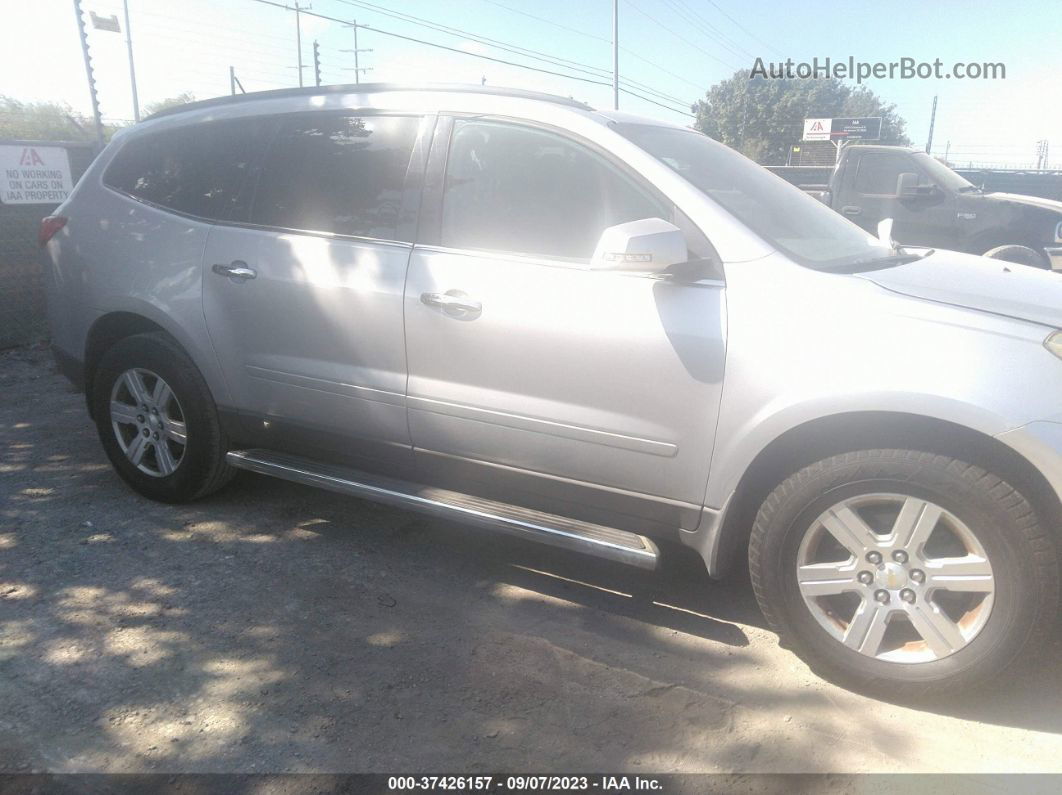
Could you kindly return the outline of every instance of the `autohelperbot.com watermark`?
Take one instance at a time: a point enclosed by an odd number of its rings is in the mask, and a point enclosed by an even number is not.
[[[948,66],[939,58],[926,62],[909,56],[886,62],[857,61],[852,55],[846,59],[814,58],[810,61],[795,61],[791,59],[765,62],[763,58],[757,58],[751,70],[750,78],[783,79],[825,79],[829,78],[854,79],[858,84],[868,79],[983,79],[987,80],[1006,79],[1006,65],[1000,62],[956,62]]]

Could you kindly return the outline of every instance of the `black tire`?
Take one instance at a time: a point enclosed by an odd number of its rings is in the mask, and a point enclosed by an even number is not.
[[[996,247],[985,252],[983,256],[1043,269],[1050,269],[1050,263],[1045,255],[1033,248],[1023,245],[1009,244]]]
[[[91,399],[99,437],[107,455],[118,474],[137,492],[150,499],[170,503],[179,503],[194,500],[220,489],[230,481],[237,471],[226,464],[227,441],[219,421],[216,406],[204,379],[185,351],[167,334],[159,332],[134,335],[120,340],[103,354],[93,380]],[[155,373],[169,385],[182,410],[187,433],[187,441],[176,467],[168,476],[155,476],[142,472],[125,454],[112,425],[111,394],[116,382],[127,370],[138,368]]]
[[[1004,669],[1033,658],[1055,630],[1059,596],[1059,561],[1054,539],[1045,531],[1028,501],[1008,483],[984,469],[947,457],[924,452],[881,449],[836,455],[805,467],[776,487],[764,502],[754,522],[749,548],[752,585],[764,616],[783,641],[823,677],[849,688],[901,701],[967,689],[999,675]],[[991,563],[995,587],[991,611],[979,632],[956,652],[928,661],[916,663],[887,661],[853,650],[828,633],[814,616],[797,583],[798,548],[804,536],[828,508],[853,497],[884,492],[907,495],[934,503],[953,515],[973,532]]]

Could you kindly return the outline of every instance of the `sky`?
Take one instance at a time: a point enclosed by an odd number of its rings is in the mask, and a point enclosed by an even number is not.
[[[754,3],[743,0],[618,0],[621,79],[630,93],[621,94],[622,110],[679,123],[693,122],[684,111],[713,84],[754,63],[824,58],[890,62],[906,57],[921,61],[1004,63],[1006,80],[880,79],[864,83],[885,100],[896,104],[915,146],[925,147],[934,95],[939,97],[932,151],[956,163],[1030,168],[1037,160],[1037,141],[1049,140],[1051,164],[1062,168],[1062,21],[1057,0],[1033,0],[1023,3],[969,0],[879,0],[872,2],[823,3],[819,0]],[[373,70],[360,75],[363,81],[460,82],[525,88],[572,96],[598,107],[611,107],[612,0],[312,0],[312,13],[300,14],[303,62],[311,65],[314,39],[320,46],[323,83],[354,82],[353,28],[311,14],[359,23],[360,66]],[[248,92],[298,85],[295,12],[253,0],[128,0],[140,105],[189,91],[201,99],[228,93],[230,65]],[[0,31],[0,93],[20,100],[61,102],[88,114],[89,94],[71,0],[5,1],[4,25]],[[124,35],[88,28],[103,117],[122,120],[134,118]],[[122,0],[83,0],[85,15],[122,16]],[[496,61],[509,61],[570,76],[547,74]],[[314,82],[312,65],[302,71],[307,86]],[[418,39],[451,48],[441,49],[407,39]]]

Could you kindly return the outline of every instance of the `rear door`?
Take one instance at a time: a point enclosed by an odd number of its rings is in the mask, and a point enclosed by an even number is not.
[[[650,216],[688,224],[664,197],[595,147],[557,131],[510,121],[456,118],[449,148],[440,134],[432,151],[429,182],[435,182],[436,164],[447,161],[442,190],[425,192],[424,239],[414,249],[405,296],[409,381],[409,422],[420,465],[441,458],[451,467],[480,464],[493,480],[502,472],[522,474],[521,489],[540,494],[559,481],[585,488],[578,503],[646,497],[640,508],[671,522],[703,496],[712,446],[724,363],[724,291],[721,279],[683,285],[641,275],[589,270],[589,260],[601,232],[608,226]],[[688,243],[696,250],[699,233],[689,224]]]
[[[404,402],[407,371],[402,316],[402,296],[423,172],[422,148],[435,120],[431,117],[328,111],[283,116],[261,170],[246,221],[218,226],[211,232],[205,252],[204,307],[209,330],[237,408],[264,437],[263,443],[283,449],[293,446],[293,440],[312,443],[313,453],[362,463],[400,461],[411,454]]]

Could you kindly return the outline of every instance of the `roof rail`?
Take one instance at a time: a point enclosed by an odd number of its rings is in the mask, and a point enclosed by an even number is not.
[[[212,98],[166,108],[148,116],[144,121],[198,109],[225,106],[253,100],[328,94],[364,94],[403,91],[472,93],[537,100],[587,110],[594,110],[587,104],[572,98],[535,91],[463,84],[429,83],[425,84],[377,83],[362,83],[279,89]]]

